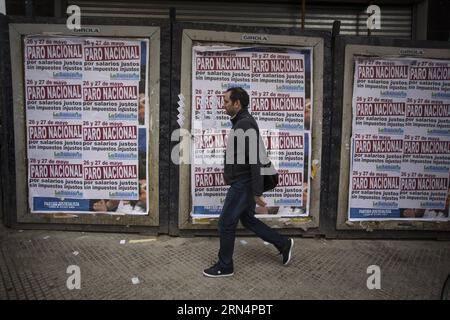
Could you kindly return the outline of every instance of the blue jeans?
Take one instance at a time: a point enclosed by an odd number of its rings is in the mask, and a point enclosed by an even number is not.
[[[246,177],[232,183],[227,193],[222,211],[219,220],[220,248],[218,256],[219,258],[219,266],[224,269],[229,270],[233,269],[233,257],[235,238],[235,232],[239,219],[244,227],[252,231],[265,241],[271,243],[280,251],[287,244],[288,238],[280,234],[265,224],[255,217],[255,207],[256,205],[252,191],[251,184],[251,178]]]

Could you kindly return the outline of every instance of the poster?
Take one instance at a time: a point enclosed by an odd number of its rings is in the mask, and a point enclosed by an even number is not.
[[[136,40],[104,38],[43,36],[28,36],[24,38],[25,90],[29,203],[32,213],[64,212],[81,213],[102,212],[128,214],[147,214],[148,196],[146,190],[148,175],[146,167],[148,120],[148,94],[146,84],[148,80],[148,40]]]
[[[247,91],[250,97],[249,110],[259,125],[261,137],[270,159],[280,174],[280,184],[273,190],[264,194],[267,203],[266,207],[256,207],[257,217],[309,216],[309,200],[308,183],[310,174],[311,152],[312,86],[312,48],[297,49],[277,47],[254,47],[246,48],[193,46],[192,80],[192,131],[194,142],[192,146],[191,191],[193,206],[191,215],[195,218],[217,217],[221,211],[228,187],[225,183],[223,177],[224,156],[231,125],[230,119],[223,108],[223,97],[227,89],[233,87],[241,87]]]
[[[397,219],[430,220],[448,220],[449,216],[450,134],[450,60],[399,58],[358,58],[355,62],[353,97],[353,108],[349,205],[349,220],[393,220]]]

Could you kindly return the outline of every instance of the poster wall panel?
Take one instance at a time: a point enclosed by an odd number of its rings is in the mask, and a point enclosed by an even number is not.
[[[178,99],[177,112],[181,103],[185,105],[182,122],[179,115],[177,123],[187,134],[184,142],[192,141],[189,148],[189,163],[181,163],[178,168],[179,194],[177,213],[179,230],[215,230],[227,188],[222,179],[224,153],[228,145],[231,123],[223,108],[223,95],[228,88],[239,85],[250,94],[249,112],[257,119],[263,144],[270,158],[279,171],[281,178],[279,186],[264,195],[270,204],[264,208],[256,207],[256,214],[272,227],[305,230],[318,227],[319,219],[322,148],[322,141],[324,45],[325,39],[318,34],[298,35],[298,30],[280,34],[281,30],[271,30],[275,33],[259,33],[254,30],[227,27],[225,32],[222,26],[203,26],[198,29],[192,26],[184,29],[181,23],[176,29],[175,48],[179,45],[181,49],[180,66],[180,93],[173,98]]]
[[[340,139],[339,179],[333,180],[333,173],[329,181],[336,181],[337,195],[336,226],[338,230],[397,230],[404,232],[418,230],[430,233],[434,230],[449,230],[449,149],[449,134],[450,130],[448,116],[450,49],[441,43],[421,42],[414,45],[412,41],[374,39],[360,40],[340,36],[337,49],[342,56],[342,66],[335,68],[342,70],[342,118],[334,116],[342,122],[342,133],[337,137],[336,130],[332,136]]]
[[[159,226],[159,189],[158,185],[159,141],[160,26],[87,25],[80,31],[70,31],[63,25],[56,24],[16,23],[10,25],[12,63],[19,72],[13,73],[15,150],[17,184],[15,193],[23,196],[17,198],[17,222],[33,224],[96,225],[101,227],[140,226]]]

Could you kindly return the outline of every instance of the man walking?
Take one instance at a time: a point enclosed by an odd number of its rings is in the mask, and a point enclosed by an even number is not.
[[[255,120],[248,111],[249,97],[247,92],[238,86],[227,90],[224,96],[224,107],[227,113],[231,117],[232,127],[228,139],[225,158],[224,173],[225,181],[230,187],[227,193],[219,221],[220,247],[218,255],[218,262],[209,268],[204,270],[203,275],[210,277],[222,277],[234,275],[233,257],[235,238],[235,232],[239,219],[244,227],[252,231],[265,241],[274,245],[279,251],[282,256],[282,264],[287,265],[290,261],[294,242],[292,238],[287,238],[265,224],[255,217],[255,205],[267,206],[263,195],[263,177],[261,173],[261,160],[259,156],[259,143],[260,139],[258,126]],[[257,150],[251,141],[252,134],[256,138],[253,142],[258,145]],[[238,138],[239,133],[244,133],[244,140]]]

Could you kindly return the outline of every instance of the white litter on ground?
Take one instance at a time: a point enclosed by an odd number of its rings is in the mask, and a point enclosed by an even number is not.
[[[125,244],[126,242],[126,240],[122,240],[121,239],[120,244]]]
[[[129,242],[130,244],[141,243],[156,241],[156,238],[152,238],[148,239],[142,239],[130,240]]]
[[[80,253],[78,251],[74,251],[73,254],[74,255],[76,256]]]
[[[140,283],[139,279],[137,278],[139,277],[134,277],[131,279],[133,284],[135,285]]]
[[[247,243],[248,242],[244,240],[240,240],[241,244],[246,245]]]

